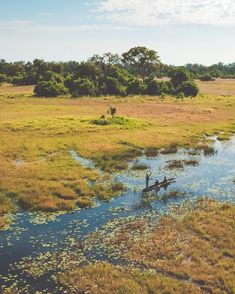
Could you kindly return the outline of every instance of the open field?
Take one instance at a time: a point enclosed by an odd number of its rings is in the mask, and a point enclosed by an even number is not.
[[[197,83],[200,89],[200,92],[205,94],[212,95],[235,95],[235,79],[216,79],[215,81],[205,82],[201,81],[197,81]]]
[[[42,99],[29,97],[32,93],[32,87],[14,87],[7,85],[0,87],[0,163],[0,183],[2,202],[5,208],[0,212],[1,216],[14,209],[11,199],[17,199],[20,206],[30,210],[57,211],[74,209],[77,205],[83,207],[92,205],[91,199],[96,196],[106,199],[121,190],[112,183],[107,181],[107,185],[103,186],[96,184],[90,187],[88,183],[103,178],[98,173],[78,165],[71,157],[69,150],[75,150],[81,155],[95,160],[100,167],[109,172],[125,168],[125,161],[130,158],[132,153],[138,155],[141,149],[149,147],[158,147],[196,145],[205,133],[209,134],[224,131],[222,139],[226,139],[235,129],[235,96],[200,95],[196,98],[180,100],[169,97],[164,98],[154,97],[131,97],[119,98],[111,97],[70,99],[65,97],[61,98]],[[109,120],[108,125],[100,125],[94,122],[112,106],[116,106],[118,118]],[[126,119],[118,119],[122,116]]]

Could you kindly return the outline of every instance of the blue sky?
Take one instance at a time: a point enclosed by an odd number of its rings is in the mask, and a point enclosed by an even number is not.
[[[32,60],[36,58],[42,58],[46,60],[83,60],[96,53],[102,53],[106,52],[121,53],[134,46],[142,45],[158,51],[162,61],[169,64],[178,64],[195,63],[210,64],[220,62],[228,63],[235,62],[235,0],[229,0],[107,0],[93,0],[89,1],[71,0],[10,0],[6,1],[0,0],[0,38],[1,42],[0,51],[0,57],[9,61],[22,60]]]

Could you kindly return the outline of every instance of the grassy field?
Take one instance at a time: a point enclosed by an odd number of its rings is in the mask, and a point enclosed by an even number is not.
[[[141,219],[127,223],[114,233],[106,244],[107,248],[111,247],[110,251],[115,252],[113,245],[117,248],[121,248],[121,258],[125,258],[129,266],[117,267],[107,263],[92,264],[82,268],[68,270],[57,277],[58,282],[70,289],[70,293],[146,293],[234,293],[235,289],[234,278],[234,264],[235,252],[234,248],[235,232],[235,207],[227,204],[219,204],[212,201],[204,200],[199,202],[196,210],[189,213],[181,212],[172,217],[164,217],[154,227],[152,231],[146,235],[145,228],[149,225]]]
[[[235,96],[206,95],[215,86],[215,91],[222,81],[216,83],[200,84],[202,94],[196,98],[179,100],[169,97],[128,97],[120,98],[112,97],[71,99],[66,97],[45,99],[32,97],[33,87],[14,87],[10,85],[4,85],[0,87],[0,190],[1,194],[0,227],[4,226],[5,222],[4,217],[5,213],[14,210],[13,199],[17,199],[18,205],[30,210],[39,210],[52,212],[73,209],[78,206],[83,207],[92,205],[92,198],[97,197],[106,200],[113,195],[120,193],[122,187],[111,182],[108,175],[112,171],[125,169],[127,160],[132,156],[137,156],[142,149],[154,150],[154,147],[163,148],[174,146],[196,145],[205,133],[210,134],[225,131],[221,139],[226,139],[235,129]],[[99,175],[96,171],[82,167],[73,160],[69,152],[72,148],[81,155],[92,159],[108,173],[103,176]],[[111,106],[115,106],[117,110],[117,119],[107,118],[107,125],[100,125],[99,118]],[[98,184],[98,180],[105,180],[105,185]],[[229,88],[226,79],[224,88]],[[95,183],[91,188],[89,182]],[[231,82],[231,89],[235,84]]]

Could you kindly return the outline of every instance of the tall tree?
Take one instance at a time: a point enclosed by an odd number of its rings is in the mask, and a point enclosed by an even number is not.
[[[96,64],[104,75],[108,74],[107,73],[108,68],[113,65],[118,65],[121,63],[120,58],[121,57],[117,54],[113,54],[109,52],[107,53],[102,54],[104,55],[97,55],[99,54],[93,55],[90,59],[89,57],[88,62],[90,62]]]
[[[130,50],[122,54],[122,60],[124,64],[127,68],[129,70],[133,73],[139,76],[144,80],[145,78],[150,76],[152,74],[156,74],[157,70],[160,65],[160,59],[157,52],[153,50],[151,50],[145,47],[138,46],[138,47],[131,48]]]

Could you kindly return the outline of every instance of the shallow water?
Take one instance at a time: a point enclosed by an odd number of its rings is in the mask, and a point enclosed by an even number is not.
[[[209,197],[222,202],[228,201],[235,204],[235,185],[233,181],[235,177],[235,136],[229,141],[225,142],[221,142],[217,140],[213,143],[216,153],[211,156],[205,156],[201,153],[194,155],[189,155],[188,150],[179,150],[178,154],[163,155],[153,158],[140,157],[137,162],[147,164],[152,173],[152,182],[156,179],[161,180],[164,176],[176,178],[176,182],[168,187],[167,191],[161,190],[157,195],[153,194],[152,197],[145,197],[141,192],[145,184],[145,172],[134,172],[130,170],[121,174],[115,175],[114,179],[125,184],[127,188],[126,192],[121,196],[112,200],[108,203],[101,203],[97,201],[96,207],[92,208],[79,210],[58,216],[55,220],[44,224],[33,223],[35,214],[30,213],[23,211],[19,211],[15,216],[15,224],[8,230],[4,232],[0,232],[0,284],[5,285],[12,284],[13,281],[22,279],[21,284],[29,283],[33,287],[27,290],[28,293],[47,288],[53,289],[53,284],[48,279],[47,275],[40,278],[32,278],[16,268],[15,264],[28,256],[36,257],[41,253],[52,252],[68,252],[72,250],[74,244],[79,240],[83,240],[89,234],[97,230],[103,225],[116,218],[120,218],[132,216],[140,216],[154,212],[161,214],[169,213],[169,208],[175,205],[181,205],[186,201],[193,201],[199,198],[205,197]],[[199,162],[199,166],[186,166],[182,169],[178,169],[172,170],[166,169],[167,161],[172,160],[188,160],[193,158]],[[81,157],[72,150],[70,155],[81,164],[90,168],[94,168],[94,163]],[[97,251],[86,252],[87,258],[92,259],[104,260],[107,258],[103,252]],[[159,196],[174,190],[180,191],[180,196],[163,200],[159,200]],[[59,290],[50,291],[56,294]],[[130,162],[130,167],[135,163]],[[45,294],[50,292],[45,290]]]

